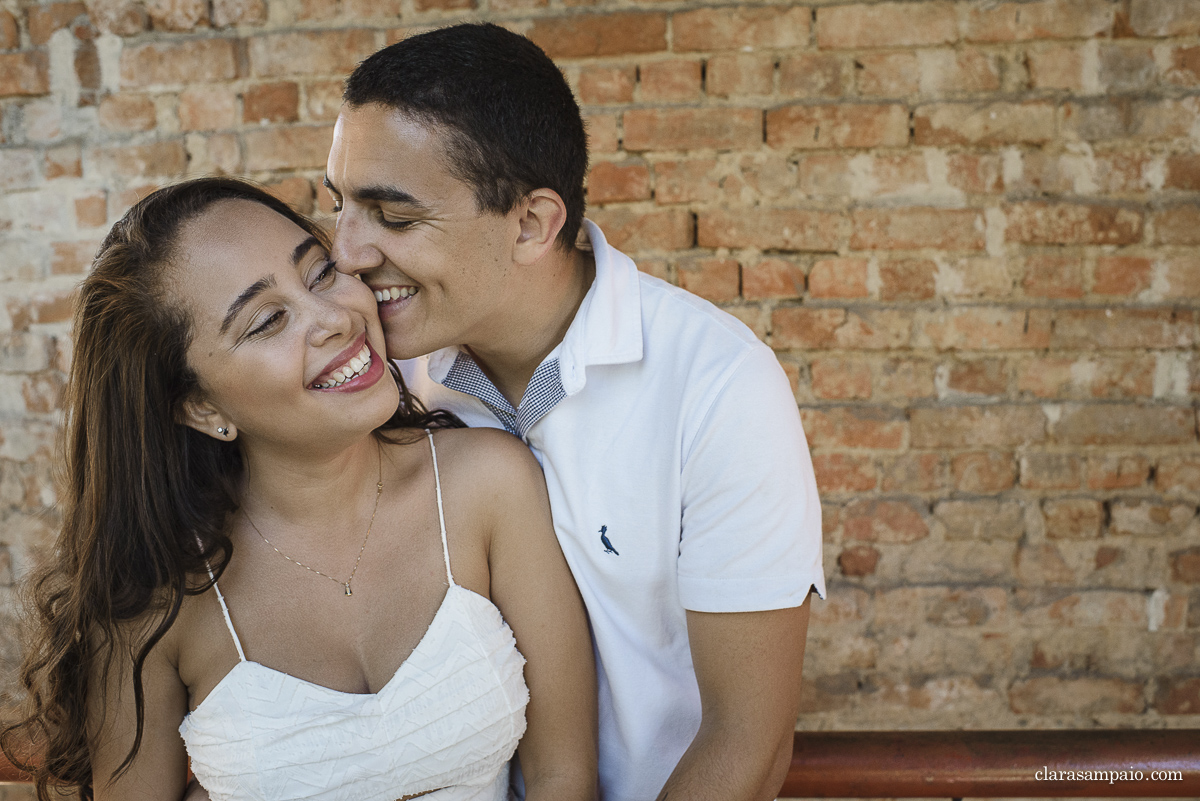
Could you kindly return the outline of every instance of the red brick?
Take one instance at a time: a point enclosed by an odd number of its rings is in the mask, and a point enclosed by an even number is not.
[[[36,46],[47,44],[55,31],[68,27],[78,18],[87,14],[87,9],[83,2],[59,2],[30,6],[28,13],[28,30],[31,43]]]
[[[212,0],[212,24],[218,28],[243,25],[256,25],[266,22],[268,14],[265,0]]]
[[[873,490],[877,480],[873,463],[870,457],[840,453],[813,455],[813,466],[820,493],[839,492],[861,492]]]
[[[1168,715],[1193,715],[1200,714],[1200,678],[1178,677],[1165,677],[1160,679],[1154,702],[1155,709],[1161,714]]]
[[[666,15],[661,13],[637,13],[615,12],[606,14],[589,14],[560,17],[543,18],[536,20],[527,35],[552,58],[559,59],[655,52],[666,50]]]
[[[1106,490],[1135,488],[1145,485],[1149,477],[1150,463],[1146,457],[1134,455],[1105,455],[1089,457],[1087,461],[1087,485],[1089,489]]]
[[[841,98],[848,94],[852,71],[846,59],[839,55],[824,53],[802,53],[790,54],[780,62],[780,94],[786,97],[807,98]]]
[[[910,208],[899,209],[857,209],[852,214],[854,232],[850,242],[850,247],[857,250],[934,248],[959,251],[979,251],[985,248],[985,226],[983,214],[980,210],[970,209]]]
[[[78,143],[70,143],[47,149],[44,164],[44,177],[48,180],[65,177],[74,178],[82,177],[81,148]]]
[[[771,313],[774,346],[781,348],[807,348],[812,349],[835,348],[877,350],[904,348],[908,346],[910,321],[908,315],[898,311],[868,309],[848,312],[842,309],[813,309],[802,307],[781,307]]]
[[[149,96],[135,93],[119,93],[102,98],[97,111],[97,118],[101,128],[113,131],[141,131],[153,129],[156,125],[156,111],[154,102]]]
[[[101,190],[75,199],[74,203],[76,223],[79,228],[92,228],[102,226],[107,222],[107,194]]]
[[[178,111],[181,128],[185,131],[230,129],[237,125],[237,104],[235,91],[232,87],[220,85],[208,85],[188,87],[180,93]]]
[[[1135,406],[1127,404],[1104,404],[1100,405],[1069,405],[1064,407],[1060,417],[1052,427],[1053,441],[1066,445],[1114,445],[1121,446],[1150,445],[1194,445],[1196,441],[1195,416],[1190,407],[1148,406]]]
[[[608,153],[617,152],[619,145],[618,120],[616,115],[608,114],[586,113],[584,117],[585,127],[588,137],[589,149],[590,153]]]
[[[1158,491],[1167,493],[1180,492],[1193,494],[1200,493],[1200,456],[1169,456],[1159,459],[1155,475],[1155,487]]]
[[[92,0],[88,4],[89,15],[98,29],[124,37],[133,36],[148,28],[149,20],[143,4],[134,0]]]
[[[965,38],[971,41],[998,42],[1038,39],[1087,39],[1107,33],[1112,30],[1116,5],[1106,0],[1043,0],[1033,4],[1015,1],[996,4],[969,4],[965,21]]]
[[[101,244],[93,240],[83,241],[57,242],[53,243],[50,268],[53,275],[67,274],[80,275],[86,272]]]
[[[1155,367],[1152,361],[1139,357],[1083,358],[1047,356],[1032,359],[1021,364],[1018,369],[1018,390],[1043,398],[1075,397],[1112,398],[1146,397],[1152,395]]]
[[[875,398],[908,399],[934,396],[935,389],[933,364],[925,360],[903,359],[893,359],[884,362],[875,378]]]
[[[154,29],[173,31],[190,31],[208,23],[208,0],[147,0],[146,7]]]
[[[1015,682],[1009,692],[1011,710],[1018,714],[1053,715],[1095,715],[1109,713],[1134,714],[1142,712],[1145,706],[1142,684],[1113,678],[1080,677],[1071,679],[1045,676]]]
[[[1171,66],[1164,76],[1165,80],[1171,83],[1187,86],[1194,86],[1200,82],[1200,46],[1182,46],[1174,48],[1170,51],[1170,60]]]
[[[1014,204],[1007,210],[1008,224],[1006,235],[1008,241],[1030,244],[1075,244],[1120,245],[1141,242],[1143,229],[1143,214],[1139,211],[1115,206],[1074,203],[1054,203],[1034,201]]]
[[[81,91],[79,105],[95,105],[96,92],[100,89],[101,79],[101,71],[99,54],[94,42],[90,40],[77,41],[74,62],[74,68]]]
[[[1015,482],[1017,472],[1013,454],[988,451],[986,452],[962,453],[953,457],[951,465],[955,488],[963,492],[980,493],[998,492],[1012,488]]]
[[[910,413],[913,448],[1012,447],[1045,441],[1046,418],[1041,408],[1034,406],[1012,405],[990,405],[935,408],[913,408]]]
[[[1022,144],[1044,144],[1054,139],[1056,131],[1055,104],[1049,101],[1036,100],[1018,103],[1000,101],[985,103],[938,103],[921,106],[915,110],[913,120],[914,143],[923,146]]]
[[[805,275],[802,267],[793,262],[777,258],[766,258],[758,262],[742,266],[742,294],[748,300],[797,298],[803,295],[805,288]]]
[[[847,226],[845,218],[839,213],[790,209],[738,209],[701,212],[698,218],[698,239],[700,247],[758,248],[764,250],[802,251],[835,251],[844,240]]]
[[[1020,458],[1020,486],[1027,489],[1042,490],[1078,489],[1081,479],[1080,461],[1077,456],[1070,454],[1040,453],[1027,453]]]
[[[1078,256],[1032,255],[1025,258],[1024,263],[1025,274],[1022,283],[1026,295],[1032,297],[1063,299],[1079,298],[1083,296],[1082,258]]]
[[[0,49],[16,49],[19,45],[19,32],[16,20],[12,14],[6,10],[0,9]]]
[[[1162,185],[1169,189],[1186,189],[1190,192],[1200,191],[1200,153],[1176,153],[1176,155],[1166,157],[1166,180]]]
[[[1200,333],[1200,316],[1189,310],[1167,307],[1150,308],[1064,309],[1056,312],[1051,347],[1081,350],[1143,348],[1185,348],[1194,346]]]
[[[1130,25],[1138,36],[1156,37],[1173,36],[1191,36],[1200,35],[1200,0],[1131,0],[1130,11]]]
[[[273,183],[265,185],[266,190],[279,199],[283,201],[302,214],[310,214],[313,208],[314,194],[312,185],[307,179],[299,177],[292,177]]]
[[[736,260],[725,258],[703,258],[682,261],[678,266],[679,286],[712,302],[724,302],[736,299],[739,294],[739,265]]]
[[[856,49],[953,43],[958,40],[958,26],[957,13],[953,3],[934,0],[915,4],[892,2],[825,7],[817,9],[817,45],[822,49]]]
[[[899,98],[915,95],[919,90],[919,68],[916,54],[909,52],[895,52],[893,53],[861,53],[855,59],[859,92],[863,96]]]
[[[1131,133],[1134,138],[1144,141],[1158,141],[1187,139],[1200,117],[1200,99],[1191,96],[1181,99],[1171,98],[1140,99],[1131,101],[1129,119],[1132,129]]]
[[[644,163],[632,163],[620,164],[612,162],[597,162],[590,171],[587,182],[587,199],[589,204],[603,204],[613,202],[643,200],[650,198],[650,178],[648,169]]]
[[[643,63],[639,68],[639,77],[640,99],[644,102],[678,102],[698,99],[701,94],[701,64],[699,60],[678,59]]]
[[[275,82],[277,83],[256,84],[247,88],[243,95],[243,121],[248,124],[256,124],[284,122],[294,122],[298,120],[299,88],[295,82]]]
[[[64,322],[71,319],[73,290],[65,290],[60,292],[39,293],[30,298],[18,299],[10,297],[8,301],[8,308],[14,330],[27,330],[31,325]]]
[[[1110,513],[1111,518],[1110,531],[1115,536],[1132,536],[1164,538],[1177,536],[1186,530],[1195,517],[1195,507],[1189,504],[1156,503],[1153,499],[1140,498],[1135,500],[1127,499],[1112,502]]]
[[[767,48],[796,48],[808,45],[811,13],[808,7],[781,5],[764,7],[740,6],[721,8],[706,8],[675,13],[672,20],[673,46],[676,52],[735,50]]]
[[[879,551],[872,546],[851,546],[843,550],[838,557],[839,568],[844,575],[850,577],[860,577],[873,574],[876,569],[880,555]]]
[[[46,53],[41,51],[27,51],[9,54],[0,54],[0,96],[27,96],[42,95],[49,92],[49,62]]]
[[[1005,361],[990,359],[976,359],[974,360],[953,362],[945,372],[946,380],[946,389],[950,392],[965,395],[976,395],[993,396],[1002,395],[1006,392],[1008,383],[1008,370]]]
[[[1192,300],[1200,295],[1200,260],[1192,253],[1168,257],[1160,262],[1162,270],[1155,288],[1163,298],[1170,299]]]
[[[818,398],[835,400],[856,399],[867,399],[871,397],[872,371],[869,364],[851,359],[829,358],[825,359],[814,359],[810,365],[813,393]]]
[[[923,339],[939,350],[986,350],[1039,349],[1049,346],[1051,335],[1051,312],[1043,309],[1008,309],[999,307],[983,306],[931,311],[917,315],[918,339]]]
[[[187,156],[182,142],[178,140],[168,140],[144,145],[120,145],[97,148],[91,153],[91,159],[96,165],[100,174],[107,177],[119,176],[123,179],[151,176],[168,177],[182,176],[187,168]]]
[[[1160,244],[1193,246],[1200,245],[1200,204],[1187,204],[1165,208],[1155,213],[1153,217],[1156,243]]]
[[[123,48],[120,59],[120,71],[123,85],[129,87],[227,81],[237,77],[237,68],[233,41],[228,39],[196,39],[177,43],[165,42]]]
[[[884,463],[882,490],[886,492],[930,492],[947,485],[945,460],[941,455],[934,453],[912,453],[899,456],[894,459]]]
[[[636,109],[623,113],[624,148],[631,151],[655,150],[736,149],[756,148],[762,142],[762,112],[756,109],[740,108],[699,108],[695,109]]]
[[[1200,583],[1200,546],[1172,552],[1170,556],[1171,571],[1173,580],[1192,584]]]
[[[1084,89],[1083,73],[1084,65],[1084,46],[1077,44],[1047,43],[1032,47],[1026,52],[1031,86],[1037,89],[1061,89],[1081,93]]]
[[[1156,84],[1158,76],[1158,70],[1152,49],[1144,43],[1116,42],[1102,42],[1099,47],[1099,81],[1110,92],[1146,91]]]
[[[929,536],[929,529],[922,513],[906,502],[883,500],[863,500],[850,503],[843,510],[843,529],[847,539],[885,543],[911,543]]]
[[[377,49],[375,32],[370,30],[335,30],[280,33],[257,36],[249,40],[249,62],[251,74],[258,77],[284,77],[294,75],[330,75],[341,76],[349,73],[360,62]]]
[[[578,80],[578,93],[582,104],[632,103],[636,79],[636,69],[631,66],[590,65],[581,69]]]
[[[897,450],[901,447],[908,427],[902,414],[885,408],[865,407],[839,407],[823,409],[802,409],[801,414],[804,428],[810,445],[814,448]]]
[[[306,81],[304,96],[304,110],[303,119],[313,122],[334,121],[340,110],[342,101],[343,81],[339,79],[327,81]],[[594,144],[592,140],[593,136],[589,127],[589,145]]]
[[[850,163],[854,156],[849,152],[803,153],[794,158],[797,189],[802,197],[835,201],[842,204],[853,191]]]
[[[437,10],[446,10],[471,9],[476,7],[475,0],[415,0],[415,7],[418,11]]]
[[[1097,549],[1095,556],[1094,564],[1097,571],[1116,563],[1123,557],[1124,553],[1122,549],[1109,546],[1102,546]]]
[[[766,115],[766,131],[767,143],[770,147],[804,149],[895,147],[907,145],[909,136],[908,112],[905,106],[897,104],[835,104],[810,106],[791,106],[768,111]]]
[[[1088,499],[1070,498],[1058,500],[1048,500],[1043,503],[1043,513],[1046,525],[1046,536],[1053,539],[1094,539],[1100,537],[1104,519],[1103,505],[1099,501]]]
[[[244,135],[245,149],[245,169],[250,172],[304,168],[324,168],[332,139],[332,129],[325,126],[300,126],[287,128],[276,128],[247,131]]]
[[[1151,283],[1153,262],[1149,258],[1130,256],[1099,256],[1096,262],[1092,290],[1094,294],[1124,296],[1135,295],[1148,289]]]
[[[900,260],[886,260],[880,263],[879,268],[880,286],[879,295],[881,301],[927,300],[935,296],[935,280],[938,270],[937,264],[929,259],[902,259]]]
[[[1025,532],[1023,508],[1019,502],[994,499],[978,500],[954,500],[938,502],[933,512],[945,528],[946,540],[1009,541],[1020,540]]]
[[[1016,571],[1018,580],[1025,586],[1040,586],[1045,584],[1074,586],[1077,582],[1074,572],[1066,563],[1060,551],[1053,544],[1044,544],[1037,546],[1024,544],[1017,550]]]
[[[707,60],[705,86],[707,94],[717,97],[768,95],[772,93],[775,67],[775,58],[770,55],[750,53],[716,55]]]
[[[922,94],[928,97],[943,97],[956,94],[969,93],[996,92],[1001,88],[1002,66],[998,56],[975,49],[966,48],[962,49],[941,49],[924,51],[919,54],[920,74],[920,83]]]
[[[815,262],[808,276],[808,288],[810,296],[814,298],[855,298],[869,296],[868,281],[868,263],[866,259],[858,258],[829,258]]]
[[[649,250],[685,250],[694,246],[692,215],[681,209],[667,209],[650,212],[636,212],[620,208],[591,210],[589,215],[604,231],[610,245],[621,251],[634,252]]]

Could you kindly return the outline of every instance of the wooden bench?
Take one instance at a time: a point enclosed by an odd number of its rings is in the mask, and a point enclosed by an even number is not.
[[[1200,730],[1138,730],[804,732],[795,733],[792,764],[780,795],[787,798],[1011,797],[1200,797]],[[0,756],[0,782],[28,782],[28,778]],[[1118,778],[1095,779],[1096,771],[1117,772]],[[1059,778],[1071,770],[1077,778]],[[1093,779],[1077,777],[1090,771]],[[1130,778],[1119,778],[1122,771]]]

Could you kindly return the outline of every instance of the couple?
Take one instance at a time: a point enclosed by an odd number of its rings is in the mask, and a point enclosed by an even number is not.
[[[823,593],[819,503],[795,402],[775,356],[740,323],[694,296],[642,274],[583,217],[586,141],[578,107],[557,67],[528,40],[493,25],[462,25],[411,37],[366,59],[349,78],[325,178],[340,215],[331,244],[317,226],[253,187],[228,179],[202,179],[161,190],[136,205],[110,232],[80,293],[69,405],[63,531],[54,559],[32,586],[41,630],[28,649],[23,675],[34,708],[26,725],[45,742],[44,775],[107,799],[507,799],[773,799],[790,761],[811,588]]]

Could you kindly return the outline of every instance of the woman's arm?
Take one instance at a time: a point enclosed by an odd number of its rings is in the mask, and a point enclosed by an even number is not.
[[[178,801],[183,798],[188,785],[186,749],[177,729],[187,711],[188,693],[168,655],[170,648],[164,637],[147,657],[142,674],[144,697],[144,727],[139,751],[126,769],[114,778],[113,773],[126,758],[134,742],[136,730],[133,672],[133,654],[126,643],[114,644],[114,655],[106,677],[93,672],[88,693],[88,729],[96,801]]]
[[[554,534],[544,478],[536,460],[518,439],[493,437],[499,446],[491,453],[487,496],[492,510],[492,533],[489,560],[492,598],[514,631],[518,647],[527,660],[525,676],[530,692],[526,733],[518,748],[528,801],[590,801],[597,796],[597,695],[594,659],[584,605]]]

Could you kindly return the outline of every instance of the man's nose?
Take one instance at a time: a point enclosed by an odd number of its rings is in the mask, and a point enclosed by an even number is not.
[[[331,256],[340,272],[351,275],[360,275],[380,266],[383,260],[382,255],[369,239],[365,226],[350,213],[344,211],[339,214],[334,233],[331,251]]]

